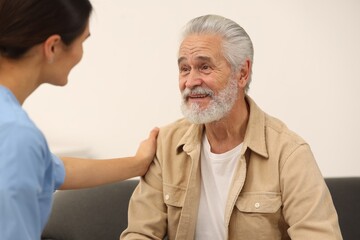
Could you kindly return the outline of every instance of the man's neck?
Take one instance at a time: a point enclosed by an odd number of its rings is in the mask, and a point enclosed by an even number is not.
[[[249,108],[246,99],[242,98],[237,101],[229,114],[223,118],[218,121],[205,124],[205,133],[207,137],[211,147],[211,151],[214,153],[223,153],[228,151],[232,149],[242,143],[244,139],[248,121],[249,115]]]

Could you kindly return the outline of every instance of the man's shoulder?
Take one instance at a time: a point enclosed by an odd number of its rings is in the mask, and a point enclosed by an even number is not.
[[[192,124],[188,120],[184,118],[181,118],[177,120],[162,127],[160,129],[161,134],[167,135],[169,134],[180,133],[183,135],[189,128]]]
[[[288,127],[286,123],[285,123],[281,120],[275,117],[268,114],[265,114],[265,128],[268,135],[278,138],[280,137],[285,140],[293,142],[293,143],[298,145],[303,144],[307,143],[306,142],[300,135]]]
[[[193,139],[193,137],[197,136],[197,132],[193,130],[198,129],[198,125],[190,123],[189,121],[184,118],[182,118],[175,121],[160,128],[160,131],[158,136],[158,140],[162,143],[166,144],[167,146],[171,145],[175,145],[172,147],[176,147],[180,142],[182,138],[184,141],[188,141],[189,139]]]
[[[255,133],[261,134],[264,129],[266,136],[263,136],[270,141],[274,141],[274,139],[277,141],[281,140],[295,142],[293,143],[301,144],[305,143],[304,139],[299,135],[289,128],[288,128],[287,124],[278,118],[269,114],[265,112],[247,95],[247,100],[250,105],[250,119],[251,129],[255,129]],[[249,135],[254,135],[253,133]]]

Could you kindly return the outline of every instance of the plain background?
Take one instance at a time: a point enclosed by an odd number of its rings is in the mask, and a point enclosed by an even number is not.
[[[108,158],[133,155],[139,143],[154,126],[163,126],[181,117],[178,83],[177,54],[181,30],[187,21],[195,17],[206,14],[219,14],[234,20],[244,27],[252,39],[255,50],[252,81],[249,94],[264,111],[282,120],[309,143],[324,176],[360,176],[360,140],[360,0],[254,0],[250,1],[236,0],[190,0],[174,1],[158,0],[148,1],[92,0],[95,10],[91,20],[91,36],[84,45],[84,56],[82,62],[71,72],[68,85],[64,88],[46,85],[39,88],[23,106],[47,137],[50,147],[56,154],[98,158]]]

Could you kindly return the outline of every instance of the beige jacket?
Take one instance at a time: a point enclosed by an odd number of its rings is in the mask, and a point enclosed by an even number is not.
[[[302,240],[337,240],[342,239],[339,227],[337,215],[330,194],[321,174],[308,144],[302,139],[291,131],[281,122],[263,112],[248,96],[247,98],[250,108],[250,115],[241,155],[230,189],[226,206],[225,217],[228,239],[263,240],[295,239]],[[194,239],[200,191],[200,155],[203,126],[191,124],[183,119],[161,129],[158,139],[158,147],[156,157],[146,176],[142,178],[131,199],[129,207],[129,226],[122,234],[120,239],[162,239],[167,235],[170,240],[190,240]]]

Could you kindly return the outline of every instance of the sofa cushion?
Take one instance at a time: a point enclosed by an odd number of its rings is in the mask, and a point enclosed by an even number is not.
[[[52,213],[42,236],[42,240],[118,240],[121,233],[127,226],[127,217],[128,203],[133,191],[138,183],[137,178],[116,183],[94,188],[77,190],[57,191],[54,195],[54,200]],[[338,213],[340,226],[344,240],[360,240],[360,177],[343,177],[341,178],[324,178],[331,193],[335,207]]]
[[[333,199],[334,204],[338,214],[340,227],[344,240],[360,240],[360,177],[343,177],[339,178],[324,178],[330,191]]]
[[[43,240],[108,240],[118,240],[121,233],[127,226],[127,217],[128,203],[133,191],[139,181],[135,179],[115,183],[94,188],[74,190],[56,191],[54,194],[54,201],[51,215],[42,235]]]

